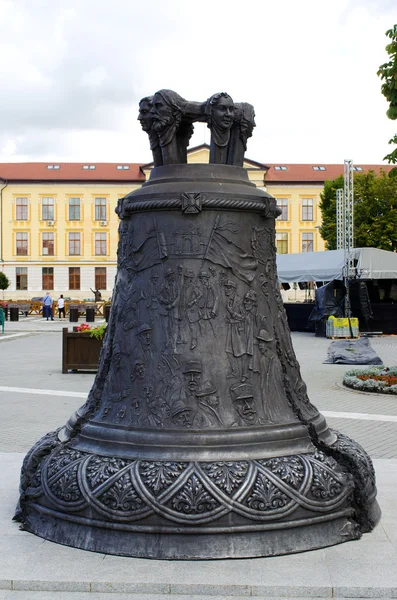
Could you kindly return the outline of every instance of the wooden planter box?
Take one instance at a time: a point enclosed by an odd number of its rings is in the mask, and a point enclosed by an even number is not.
[[[92,337],[91,338],[89,333],[69,332],[67,328],[63,328],[62,333],[63,337],[62,341],[63,345],[62,356],[62,373],[66,373],[70,370],[90,370],[97,371],[102,341]]]

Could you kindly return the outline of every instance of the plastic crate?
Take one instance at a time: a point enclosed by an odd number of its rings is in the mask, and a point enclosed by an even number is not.
[[[359,337],[359,324],[357,318],[351,318],[349,327],[349,318],[337,318],[330,316],[326,323],[326,338],[350,338],[352,335],[355,339]]]

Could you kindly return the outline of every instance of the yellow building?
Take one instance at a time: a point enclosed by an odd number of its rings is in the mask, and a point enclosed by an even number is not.
[[[332,165],[332,171],[337,173],[330,175],[330,165],[308,165],[270,164],[266,174],[266,188],[269,194],[275,197],[278,205],[282,212],[276,223],[276,244],[278,253],[293,253],[317,251],[325,250],[325,243],[319,232],[319,226],[321,225],[320,196],[325,179],[332,179],[343,173],[343,165]]]
[[[92,289],[100,289],[104,299],[111,297],[116,271],[118,218],[114,210],[119,198],[141,186],[149,176],[154,164],[54,163],[0,163],[0,268],[12,282],[5,294],[5,298],[24,299],[42,295],[46,291],[51,291],[56,298],[60,293],[75,299],[93,298]],[[275,197],[282,213],[276,222],[276,244],[278,253],[307,252],[325,250],[325,244],[319,233],[321,218],[319,206],[320,196],[325,180],[335,178],[343,173],[343,165],[295,164],[263,164],[246,158],[244,165],[252,182]],[[188,150],[188,163],[209,163],[209,145],[202,145]],[[391,168],[372,165],[354,166],[356,171],[378,170]]]
[[[3,297],[17,299],[43,296],[44,291],[51,291],[56,298],[61,293],[74,299],[93,298],[92,289],[101,289],[104,300],[111,295],[116,271],[116,257],[118,238],[118,218],[114,210],[120,197],[141,186],[145,178],[138,164],[30,163],[2,163],[0,167],[0,213],[1,217],[0,238],[0,263],[11,284]]]

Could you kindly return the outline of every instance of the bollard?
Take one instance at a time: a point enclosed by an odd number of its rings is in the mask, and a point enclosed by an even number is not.
[[[10,321],[19,321],[19,308],[17,307],[12,307],[9,309],[10,313]]]
[[[95,308],[93,307],[87,307],[86,310],[86,322],[95,322]]]
[[[78,322],[79,315],[78,310],[77,308],[70,308],[69,313],[69,321],[72,322]]]
[[[107,323],[109,322],[111,307],[110,303],[109,305],[105,305],[105,319]]]

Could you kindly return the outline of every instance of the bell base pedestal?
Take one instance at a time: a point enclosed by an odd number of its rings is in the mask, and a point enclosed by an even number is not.
[[[133,458],[127,459],[90,453],[56,441],[53,450],[42,459],[37,476],[21,496],[19,512],[15,518],[22,522],[22,528],[50,541],[86,550],[123,556],[176,560],[240,558],[274,556],[317,549],[360,538],[362,534],[372,529],[380,519],[380,511],[376,499],[372,463],[360,446],[339,432],[331,432],[337,440],[324,451],[315,449],[310,453],[250,460],[224,461],[185,461],[181,462]]]

